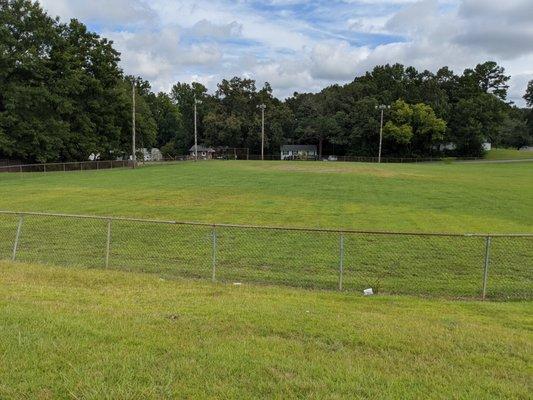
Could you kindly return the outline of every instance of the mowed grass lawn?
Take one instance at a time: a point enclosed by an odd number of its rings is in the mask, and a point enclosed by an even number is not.
[[[145,166],[135,170],[127,169],[61,173],[0,174],[0,210],[39,211],[167,219],[204,222],[383,230],[503,233],[531,232],[533,228],[533,163],[485,164],[436,163],[426,164],[384,164],[305,162],[214,161],[210,162],[185,162],[172,165]]]
[[[490,160],[505,160],[526,159],[533,160],[533,152],[529,151],[521,151],[514,149],[509,149],[501,148],[503,149],[495,148],[486,153],[485,159]]]
[[[156,275],[0,262],[0,399],[74,399],[227,398],[404,399],[529,399],[532,391],[533,339],[533,319],[531,302],[491,303],[433,300],[405,297],[363,297],[350,294],[265,287],[223,285],[181,280],[164,280]]]

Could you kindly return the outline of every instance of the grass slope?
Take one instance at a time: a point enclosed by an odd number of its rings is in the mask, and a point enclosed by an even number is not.
[[[514,149],[495,148],[487,152],[484,159],[491,160],[509,160],[524,159],[528,159],[533,160],[533,152],[521,151]]]
[[[0,263],[0,395],[2,399],[122,398],[297,398],[336,399],[345,398],[424,399],[461,398],[528,399],[532,391],[533,340],[531,303],[500,303],[452,302],[399,297],[360,297],[344,294],[246,286],[234,286],[163,280],[153,275],[4,263]]]
[[[381,164],[294,162],[217,161],[145,167],[134,170],[123,170],[37,174],[0,174],[0,209],[131,216],[206,222],[280,225],[318,227],[415,231],[476,232],[531,232],[533,228],[533,163],[499,164]]]

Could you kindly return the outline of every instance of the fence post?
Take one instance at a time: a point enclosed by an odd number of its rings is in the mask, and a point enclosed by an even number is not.
[[[216,282],[216,253],[217,239],[216,226],[214,223],[212,230],[212,282]]]
[[[107,233],[106,250],[105,263],[105,267],[108,268],[109,266],[110,249],[111,239],[111,222],[113,222],[109,219],[107,222]]]
[[[482,300],[485,300],[486,296],[487,285],[488,279],[488,275],[490,263],[490,254],[491,242],[491,238],[492,237],[488,236],[485,239],[485,247],[484,268],[483,281]]]
[[[339,240],[339,280],[338,285],[339,291],[343,291],[343,280],[344,260],[344,236],[341,232]]]
[[[16,235],[13,247],[12,260],[13,261],[15,261],[19,243],[19,241],[21,233],[23,221],[23,216],[21,215],[19,219],[19,222],[17,228]]]

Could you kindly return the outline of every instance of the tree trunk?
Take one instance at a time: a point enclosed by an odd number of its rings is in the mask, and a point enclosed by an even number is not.
[[[318,159],[321,160],[322,158],[322,151],[323,143],[323,139],[321,136],[319,139],[319,150],[318,148],[319,154]]]

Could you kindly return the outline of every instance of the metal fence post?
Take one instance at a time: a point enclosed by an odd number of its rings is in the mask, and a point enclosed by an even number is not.
[[[17,228],[16,235],[13,247],[12,260],[13,261],[15,261],[19,243],[22,227],[24,217],[21,215],[19,219],[19,222]]]
[[[491,236],[487,236],[485,239],[485,247],[484,268],[483,281],[482,300],[485,300],[486,296],[487,285],[488,279],[488,275],[490,263]]]
[[[217,240],[216,225],[213,225],[212,232],[212,281],[216,283],[216,252]]]
[[[341,232],[339,240],[339,280],[338,285],[339,291],[343,291],[343,280],[344,260],[344,236]]]
[[[111,239],[111,220],[108,220],[107,223],[107,233],[106,250],[105,263],[105,267],[108,268],[109,266],[110,249]]]

